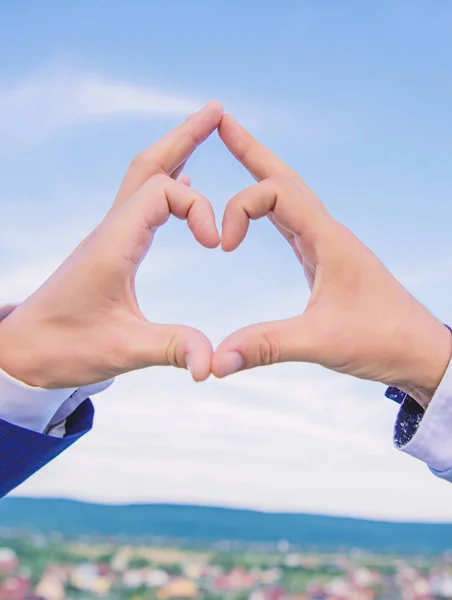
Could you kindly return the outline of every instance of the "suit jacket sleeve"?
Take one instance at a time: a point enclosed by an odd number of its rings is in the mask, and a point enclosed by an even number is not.
[[[65,450],[92,428],[94,409],[90,399],[86,399],[66,420],[64,437],[55,437],[27,429],[0,419],[0,497],[4,496]]]

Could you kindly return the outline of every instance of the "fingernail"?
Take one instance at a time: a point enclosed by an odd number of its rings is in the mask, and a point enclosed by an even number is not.
[[[228,353],[223,357],[219,375],[222,377],[225,377],[234,373],[242,369],[244,363],[242,355],[237,352],[233,351]]]

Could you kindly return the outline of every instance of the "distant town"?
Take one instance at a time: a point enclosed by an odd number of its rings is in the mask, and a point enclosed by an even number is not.
[[[283,540],[275,545],[257,545],[226,541],[202,546],[183,540],[175,541],[160,539],[145,542],[115,539],[67,538],[55,533],[49,535],[20,533],[13,530],[2,530],[0,534],[0,600],[81,600],[89,598],[120,600],[416,600],[452,599],[452,555],[409,557],[373,554],[355,549],[327,554],[294,547]]]

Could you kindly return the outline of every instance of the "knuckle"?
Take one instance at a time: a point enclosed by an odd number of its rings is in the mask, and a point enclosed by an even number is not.
[[[161,173],[157,173],[150,178],[150,181],[154,184],[158,186],[165,186],[169,182],[173,182],[173,181],[168,175]]]
[[[187,127],[186,134],[190,142],[193,147],[197,147],[201,142],[202,140],[200,136],[196,135],[196,134],[191,127]]]
[[[260,365],[267,366],[279,362],[280,354],[280,349],[279,344],[277,340],[271,333],[267,332],[263,332],[260,341],[258,350],[259,352]]]
[[[176,329],[172,334],[167,345],[166,350],[166,358],[168,365],[180,368],[183,366],[183,358],[178,350],[180,346],[180,330]]]

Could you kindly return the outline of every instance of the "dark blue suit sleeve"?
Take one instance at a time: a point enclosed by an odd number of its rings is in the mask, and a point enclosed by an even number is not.
[[[93,423],[94,409],[91,401],[87,399],[66,419],[66,434],[64,438],[59,438],[31,431],[4,421],[0,419],[0,498],[12,490],[61,453],[91,429]]]

